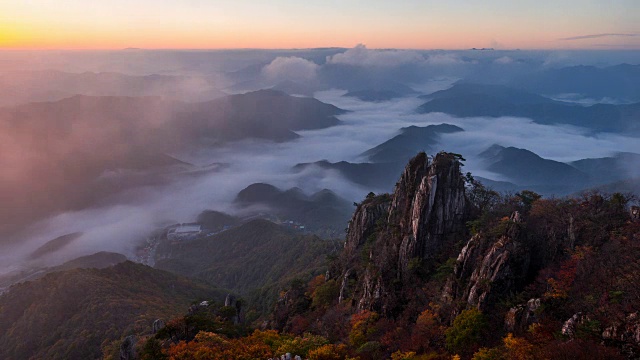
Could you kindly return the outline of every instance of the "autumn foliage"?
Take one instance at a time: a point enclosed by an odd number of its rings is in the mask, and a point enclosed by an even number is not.
[[[640,224],[631,222],[626,211],[627,198],[620,195],[587,194],[581,198],[559,199],[544,199],[532,192],[522,192],[512,196],[502,196],[484,191],[478,207],[475,220],[468,223],[472,231],[487,234],[504,234],[504,227],[513,225],[509,214],[517,210],[522,218],[520,242],[533,254],[526,285],[512,290],[489,309],[480,310],[465,303],[447,305],[440,296],[447,280],[456,264],[455,259],[443,261],[432,274],[426,273],[411,290],[413,297],[391,316],[386,313],[357,308],[357,302],[347,297],[338,302],[339,282],[320,275],[307,282],[297,283],[280,296],[288,302],[290,311],[280,314],[284,325],[280,330],[235,331],[227,322],[224,333],[212,328],[203,329],[194,336],[179,339],[170,333],[192,328],[179,319],[168,323],[165,340],[160,339],[162,354],[170,359],[268,359],[288,353],[312,360],[373,359],[412,360],[427,359],[520,360],[575,359],[623,359],[625,355],[639,350],[629,343],[623,344],[602,338],[604,329],[639,311],[638,305],[640,277]],[[539,299],[541,304],[531,316],[534,322],[513,331],[506,331],[504,319],[507,312],[525,304],[530,299]],[[563,323],[577,313],[589,314],[576,325],[572,336],[561,334]],[[157,341],[152,348],[158,351]]]

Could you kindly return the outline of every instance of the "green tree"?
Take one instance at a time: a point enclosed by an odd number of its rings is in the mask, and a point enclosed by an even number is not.
[[[446,346],[449,351],[456,354],[471,355],[478,348],[487,327],[487,321],[485,316],[478,309],[469,309],[461,312],[454,320],[452,326],[445,331]]]

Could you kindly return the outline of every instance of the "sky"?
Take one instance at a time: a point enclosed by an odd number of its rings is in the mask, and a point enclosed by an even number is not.
[[[371,48],[456,49],[489,47],[503,49],[640,49],[640,0],[436,0],[328,0],[311,2],[296,0],[76,0],[0,0],[0,49],[119,49],[128,47],[162,49],[292,48],[349,47],[362,43]]]

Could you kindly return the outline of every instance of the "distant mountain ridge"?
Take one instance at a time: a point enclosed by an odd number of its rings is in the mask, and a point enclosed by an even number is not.
[[[516,78],[510,84],[511,86],[548,95],[557,95],[565,93],[576,94],[598,100],[605,98],[616,99],[628,102],[640,102],[640,65],[623,64],[603,67],[580,65],[547,70]]]
[[[505,147],[494,144],[479,155],[482,160],[486,169],[508,179],[506,182],[484,179],[482,181],[489,186],[502,191],[507,191],[517,189],[530,189],[545,194],[566,195],[591,188],[605,187],[612,183],[628,180],[640,176],[640,171],[637,166],[640,162],[640,154],[630,153],[618,153],[610,157],[591,159],[586,159],[565,163],[543,158],[528,150],[511,147]]]
[[[428,125],[423,127],[411,126],[400,129],[400,134],[358,155],[372,162],[355,163],[344,161],[332,163],[325,160],[309,163],[296,164],[292,169],[295,172],[317,169],[324,170],[333,170],[337,171],[348,180],[355,183],[374,190],[390,191],[397,180],[397,174],[404,168],[404,164],[418,152],[423,151],[435,151],[441,135],[463,131],[460,127],[448,124],[441,124],[437,125]]]
[[[640,125],[635,121],[640,115],[640,103],[624,105],[599,104],[584,106],[553,100],[534,94],[501,85],[489,85],[458,83],[449,89],[436,92],[427,97],[431,100],[418,107],[417,112],[422,113],[441,112],[460,117],[502,117],[506,116],[525,117],[542,124],[565,124],[583,127],[598,132],[640,132]]]
[[[304,171],[323,170],[333,170],[337,171],[348,180],[352,182],[366,187],[372,189],[389,189],[397,179],[396,173],[402,169],[401,163],[355,163],[343,161],[332,163],[326,160],[322,160],[311,163],[304,163],[296,164],[292,169],[293,172],[298,173]]]
[[[543,184],[562,185],[573,183],[577,183],[581,184],[587,181],[587,174],[567,164],[543,158],[530,151],[513,147],[500,147],[499,151],[492,153],[485,152],[481,154],[489,164],[487,169],[494,172],[502,174],[518,184],[527,185],[539,185]],[[496,146],[490,149],[495,150]]]
[[[263,183],[256,183],[250,185],[238,193],[234,202],[239,207],[248,211],[256,207],[276,216],[283,220],[290,220],[298,222],[305,226],[305,230],[310,232],[331,230],[335,232],[342,231],[352,211],[352,207],[350,202],[327,189],[308,195],[298,188],[293,188],[286,190],[282,190],[272,185]]]
[[[217,80],[203,76],[185,76],[152,74],[148,75],[130,75],[113,72],[92,72],[74,73],[55,70],[44,70],[40,71],[32,71],[10,72],[0,75],[0,88],[3,92],[3,96],[0,100],[0,106],[7,106],[23,104],[36,101],[56,101],[73,95],[104,96],[162,96],[176,100],[193,101],[205,101],[224,96],[225,93],[217,89]]]
[[[366,156],[373,162],[379,163],[384,162],[399,162],[404,163],[410,159],[417,153],[421,151],[426,151],[433,152],[441,134],[445,134],[465,131],[458,126],[447,124],[440,124],[438,125],[430,125],[423,127],[411,126],[400,129],[400,134],[377,146],[362,153],[361,156]]]
[[[0,108],[0,131],[4,139],[0,143],[0,164],[16,164],[15,169],[0,180],[0,195],[7,193],[7,201],[0,211],[0,231],[15,229],[25,223],[56,211],[82,208],[131,184],[146,185],[162,183],[165,179],[159,174],[182,170],[193,166],[167,155],[198,144],[213,146],[226,142],[249,139],[260,139],[279,142],[299,138],[295,131],[330,127],[342,123],[335,117],[345,111],[312,98],[293,97],[270,89],[246,94],[232,95],[203,103],[187,103],[155,97],[99,97],[78,95],[55,102],[34,103],[12,107]],[[118,179],[119,183],[114,185],[100,177],[108,170],[130,169],[135,171]],[[145,175],[135,174],[144,169]]]

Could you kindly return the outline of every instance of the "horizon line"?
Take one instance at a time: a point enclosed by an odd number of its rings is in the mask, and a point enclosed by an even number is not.
[[[320,46],[318,47],[293,47],[289,48],[285,47],[281,48],[253,47],[223,48],[148,48],[140,47],[106,48],[38,48],[16,47],[0,47],[0,52],[5,51],[43,51],[97,51],[179,51],[254,51],[258,50],[267,51],[299,51],[322,50],[329,50],[333,49],[340,50],[347,50],[354,47],[332,46]],[[415,51],[514,51],[604,51],[608,50],[627,51],[640,51],[640,47],[621,48],[612,45],[601,46],[595,47],[547,48],[495,48],[483,47],[461,48],[417,48],[367,47],[368,50],[392,50]],[[611,49],[606,47],[611,46]]]

